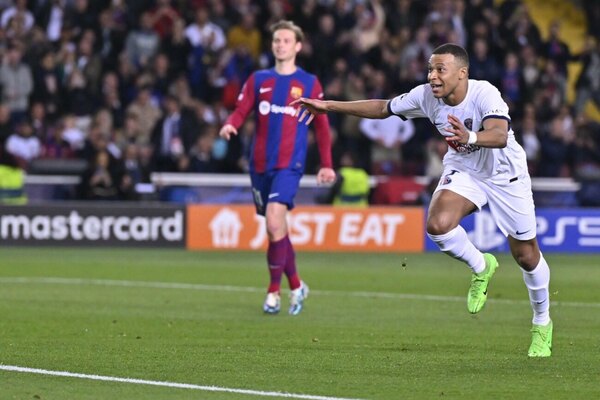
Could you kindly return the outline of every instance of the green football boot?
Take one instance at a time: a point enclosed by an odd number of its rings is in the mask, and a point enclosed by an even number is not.
[[[551,320],[546,326],[534,324],[531,330],[532,334],[532,341],[528,353],[528,357],[550,357],[552,352],[552,342],[553,324]]]
[[[473,314],[478,313],[483,307],[487,299],[488,283],[498,267],[498,263],[495,257],[491,254],[485,252],[484,257],[486,266],[485,270],[477,274],[473,273],[467,299],[468,311]]]

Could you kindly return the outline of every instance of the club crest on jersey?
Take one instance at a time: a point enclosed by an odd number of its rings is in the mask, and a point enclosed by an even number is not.
[[[290,92],[291,97],[295,99],[299,98],[301,97],[303,93],[303,89],[301,87],[293,86],[292,85]]]
[[[456,170],[451,170],[451,172],[445,175],[442,179],[440,185],[446,185],[452,182],[452,180],[451,176],[459,172]]]
[[[468,118],[463,121],[464,125],[468,130],[472,130],[473,122],[474,121],[470,118]]]

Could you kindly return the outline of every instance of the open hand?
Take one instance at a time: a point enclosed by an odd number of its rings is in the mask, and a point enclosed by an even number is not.
[[[468,143],[469,136],[469,132],[460,119],[453,115],[449,114],[448,117],[448,121],[450,124],[452,126],[444,130],[452,134],[452,136],[445,136],[446,141],[450,142],[455,141],[464,144]]]
[[[301,97],[289,104],[293,107],[300,106],[297,110],[298,119],[301,123],[304,119],[306,125],[310,124],[314,118],[316,114],[320,114],[328,112],[325,101],[317,99],[312,99]]]
[[[224,139],[229,140],[231,136],[231,134],[237,135],[238,134],[237,130],[233,125],[229,124],[225,124],[221,129],[219,132],[219,136]]]

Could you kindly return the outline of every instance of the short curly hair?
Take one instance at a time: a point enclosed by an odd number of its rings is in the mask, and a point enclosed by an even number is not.
[[[280,20],[270,26],[270,31],[273,35],[277,30],[287,29],[293,31],[298,42],[302,42],[304,39],[304,34],[301,28],[292,21],[286,20]]]
[[[456,60],[458,60],[466,66],[469,67],[469,57],[467,51],[462,47],[458,45],[450,43],[447,43],[440,46],[433,50],[432,54],[438,54],[436,55],[446,54],[450,54],[454,56]]]

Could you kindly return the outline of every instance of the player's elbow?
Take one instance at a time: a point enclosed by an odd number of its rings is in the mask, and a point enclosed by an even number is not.
[[[507,147],[508,141],[508,133],[506,130],[500,129],[496,129],[497,133],[497,147],[499,148],[503,148]]]
[[[502,134],[500,142],[500,148],[502,149],[508,146],[508,135],[506,132]]]

